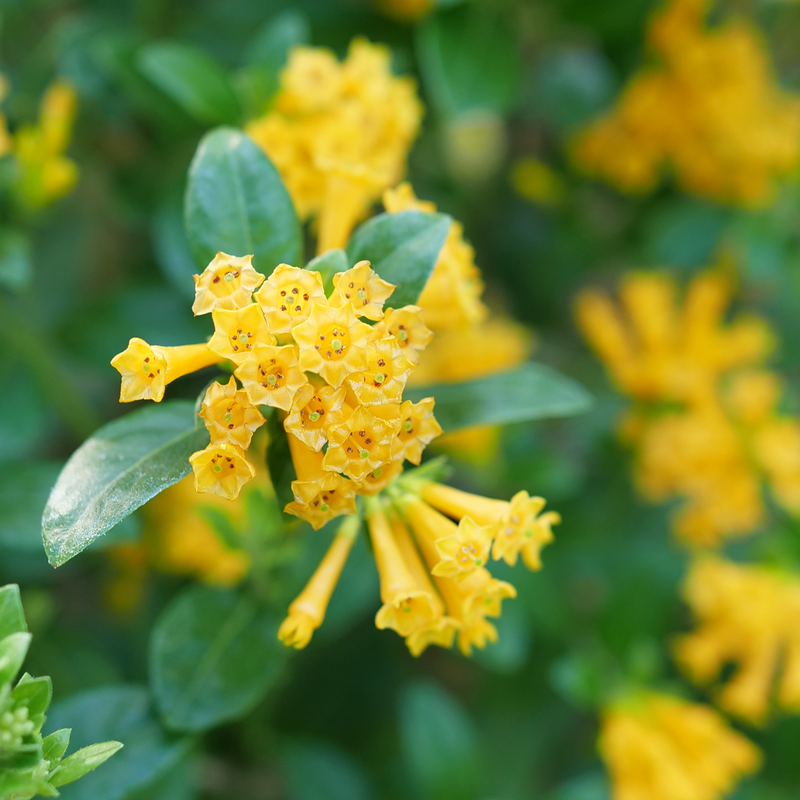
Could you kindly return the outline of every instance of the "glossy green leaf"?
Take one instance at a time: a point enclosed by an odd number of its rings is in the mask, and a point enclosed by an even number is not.
[[[0,230],[0,287],[14,290],[23,288],[28,284],[32,276],[32,267],[29,240],[25,235],[14,229],[5,228]]]
[[[11,584],[0,588],[0,641],[13,633],[23,633],[28,631],[18,585]]]
[[[351,265],[363,260],[370,261],[373,269],[385,280],[397,286],[386,305],[395,308],[416,302],[433,270],[448,234],[453,219],[443,214],[432,214],[416,211],[407,211],[396,214],[382,214],[372,218],[356,229],[347,247],[347,252]]]
[[[439,113],[448,117],[454,117],[475,109],[503,112],[511,108],[516,100],[521,68],[520,57],[513,44],[513,38],[502,16],[486,11],[486,4],[471,3],[457,9],[439,12],[432,16],[420,27],[417,42],[417,50],[424,83]]]
[[[435,398],[435,416],[445,431],[452,431],[479,425],[499,425],[532,420],[565,417],[583,413],[591,407],[592,398],[580,384],[542,364],[530,362],[516,369],[471,382],[444,384],[407,390],[404,396],[414,401],[431,396]]]
[[[211,57],[193,46],[178,42],[161,42],[148,45],[140,50],[137,57],[137,64],[143,75],[170,97],[198,122],[204,124],[214,124],[236,122],[240,113],[239,105],[224,69]]]
[[[94,770],[114,755],[124,746],[121,742],[109,741],[102,743],[90,745],[72,754],[61,762],[50,774],[49,780],[52,785],[60,787],[78,780]]]
[[[151,710],[150,697],[146,689],[136,686],[106,686],[76,694],[52,707],[48,716],[48,728],[55,730],[72,727],[71,746],[78,748],[88,747],[100,741],[118,741],[124,745],[123,749],[99,769],[75,783],[61,789],[62,800],[126,800],[134,791],[145,790],[166,775],[187,753],[192,743],[189,739],[170,736],[164,732]]]
[[[286,657],[286,649],[277,639],[278,620],[261,612],[245,596],[232,592],[224,592],[202,587],[193,587],[184,592],[166,609],[155,626],[150,643],[149,664],[152,690],[161,716],[171,728],[186,731],[199,731],[240,716],[256,704],[275,678]]]
[[[102,427],[77,450],[66,464],[49,498],[42,520],[45,549],[51,565],[60,566],[85,548],[148,500],[190,473],[189,456],[208,444],[208,434],[204,427],[197,427],[193,403],[186,401],[171,401],[148,406]]]
[[[280,416],[276,413],[270,413],[267,422],[268,443],[266,455],[266,460],[271,480],[279,506],[282,509],[294,500],[291,484],[296,478],[286,433]]]
[[[300,224],[289,196],[275,168],[258,146],[241,131],[230,128],[217,128],[202,139],[191,164],[185,201],[185,222],[190,245],[199,268],[204,269],[218,251],[237,256],[254,255],[254,267],[267,275],[280,263],[300,264],[302,245]]]
[[[471,800],[478,797],[477,782],[481,760],[479,756],[474,726],[461,705],[447,693],[433,683],[421,682],[408,687],[401,695],[399,707],[401,747],[407,767],[420,795],[432,800]]]
[[[24,662],[32,637],[30,633],[17,632],[9,635],[0,641],[0,685],[13,681],[16,677]]]
[[[341,249],[332,249],[314,258],[306,265],[306,269],[319,272],[321,275],[326,294],[330,295],[333,289],[333,277],[336,273],[346,271],[349,267],[347,253]]]
[[[42,553],[41,527],[42,513],[50,493],[64,465],[60,462],[42,461],[44,462],[11,463],[0,466],[0,547],[21,551]]]

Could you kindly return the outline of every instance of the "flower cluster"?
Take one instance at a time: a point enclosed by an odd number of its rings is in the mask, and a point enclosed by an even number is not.
[[[279,170],[301,218],[319,217],[319,253],[344,246],[353,227],[385,190],[403,177],[407,153],[419,130],[422,110],[412,78],[393,76],[390,67],[390,51],[386,48],[357,38],[351,43],[347,59],[340,64],[332,52],[322,48],[298,47],[291,51],[288,63],[281,74],[281,88],[269,113],[247,125],[247,132],[264,150]]]
[[[367,502],[366,519],[380,580],[382,604],[375,621],[379,629],[390,628],[404,638],[411,653],[418,657],[430,644],[448,648],[456,641],[464,655],[497,640],[497,630],[487,618],[500,617],[502,600],[517,596],[513,585],[493,577],[487,568],[491,558],[515,564],[520,556],[532,571],[541,568],[540,549],[552,540],[551,526],[561,520],[556,512],[541,513],[546,501],[521,491],[507,503],[478,496],[412,475],[392,484],[388,499],[370,498]],[[322,621],[358,528],[357,518],[347,518],[306,588],[292,604],[278,635],[287,645],[304,648]]]
[[[12,135],[8,132],[6,116],[0,112],[0,156],[12,153],[15,164],[15,189],[22,205],[31,209],[43,207],[69,193],[76,184],[78,177],[78,166],[64,154],[70,142],[77,104],[76,92],[68,82],[59,80],[48,87],[41,101],[37,123],[20,126]],[[4,76],[0,76],[0,103],[8,93],[9,85]]]
[[[725,664],[735,663],[738,669],[717,694],[717,702],[722,709],[755,723],[763,723],[767,717],[776,673],[780,673],[776,694],[777,703],[787,711],[800,712],[800,632],[797,621],[800,617],[800,581],[797,577],[770,568],[738,564],[716,557],[704,556],[693,565],[685,585],[685,597],[698,622],[697,630],[679,639],[676,646],[677,660],[693,680],[705,684],[719,678]]]
[[[728,727],[721,716],[708,707],[691,703],[669,695],[648,693],[633,696],[611,706],[603,716],[599,746],[612,778],[615,800],[716,800],[730,792],[741,777],[754,773],[760,765],[761,755],[758,749],[744,737]]]
[[[669,165],[685,190],[714,199],[739,205],[763,205],[773,197],[775,178],[791,173],[800,162],[800,97],[778,90],[759,33],[743,21],[731,21],[715,29],[706,28],[703,21],[710,0],[672,0],[667,8],[652,19],[648,39],[656,62],[645,67],[628,83],[614,110],[579,134],[572,148],[577,165],[629,192],[646,192],[657,186],[664,165]]]
[[[421,386],[478,379],[515,366],[528,359],[532,345],[531,332],[503,317],[491,317],[481,298],[484,287],[473,249],[464,239],[463,226],[454,220],[433,271],[418,301],[423,310],[426,323],[435,332],[435,338],[420,358],[420,363],[410,380],[410,385]],[[464,456],[483,461],[490,459],[496,449],[497,429],[483,426],[448,434],[441,443]],[[404,183],[383,194],[383,203],[388,214],[412,210],[434,214],[437,208],[433,203],[417,199],[410,184]]]
[[[776,375],[758,367],[772,348],[773,337],[763,320],[742,316],[725,325],[724,314],[732,293],[732,283],[723,273],[711,271],[696,277],[689,286],[681,306],[676,302],[677,288],[667,277],[655,274],[635,274],[626,279],[620,292],[621,310],[602,291],[584,291],[577,301],[577,317],[583,331],[608,368],[618,387],[638,403],[622,422],[622,436],[637,449],[637,483],[650,500],[661,501],[677,496],[687,499],[675,518],[675,532],[684,540],[711,547],[724,537],[748,535],[761,523],[766,512],[761,484],[768,483],[776,500],[792,513],[800,512],[800,423],[776,412],[782,390]]]

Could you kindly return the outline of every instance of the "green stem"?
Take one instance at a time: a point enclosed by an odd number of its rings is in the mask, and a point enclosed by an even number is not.
[[[83,440],[99,427],[101,420],[84,396],[80,393],[58,358],[51,340],[37,335],[23,318],[14,311],[0,293],[0,337],[4,339],[12,354],[20,358],[59,417],[77,439]]]

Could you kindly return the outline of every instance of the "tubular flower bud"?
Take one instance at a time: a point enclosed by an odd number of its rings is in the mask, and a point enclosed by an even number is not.
[[[729,727],[723,718],[711,708],[664,694],[645,693],[625,698],[604,711],[598,748],[609,770],[614,796],[655,800],[674,800],[678,797],[717,800],[727,796],[741,778],[755,772],[761,764],[761,753],[750,741]]]
[[[292,482],[293,502],[286,505],[284,511],[307,521],[315,530],[320,528],[335,517],[355,513],[355,503],[356,485],[338,474],[324,471],[322,467],[323,455],[310,449],[301,440],[289,433],[287,437],[297,480]]]
[[[320,451],[327,441],[327,431],[331,426],[340,424],[350,412],[344,406],[345,388],[335,389],[329,386],[319,388],[307,383],[295,394],[292,408],[284,423],[284,428],[313,450]]]
[[[194,453],[189,459],[194,473],[196,491],[217,494],[229,500],[235,499],[244,485],[255,476],[255,470],[245,457],[244,451],[232,444],[210,444],[206,449]]]
[[[278,637],[285,645],[300,649],[306,647],[315,631],[323,622],[330,598],[339,579],[356,536],[359,523],[357,517],[351,517],[343,522],[324,557],[304,589],[289,607],[289,614],[279,628]]]
[[[252,294],[264,280],[264,276],[257,272],[252,266],[252,255],[237,257],[219,252],[201,274],[194,277],[196,295],[192,308],[194,315],[200,315],[209,313],[216,309],[232,310],[242,308],[252,303]]]
[[[222,358],[209,350],[205,344],[188,345],[175,347],[150,346],[143,339],[131,338],[127,348],[112,359],[111,364],[122,376],[120,402],[130,402],[142,399],[148,399],[159,403],[163,398],[166,385],[178,378],[219,362]]]
[[[247,358],[237,368],[234,373],[241,382],[246,393],[254,405],[266,405],[288,411],[291,407],[297,392],[309,384],[304,373],[298,368],[298,351],[295,345],[276,346],[258,343]]]
[[[358,320],[350,304],[337,309],[320,303],[314,305],[307,319],[293,329],[292,334],[300,349],[300,369],[318,374],[335,388],[339,388],[350,373],[366,370],[368,364],[366,346],[371,330],[368,325]]]
[[[380,338],[390,335],[395,337],[404,354],[413,365],[419,364],[419,355],[431,341],[434,334],[422,321],[422,309],[415,305],[409,305],[398,309],[388,309],[383,319],[375,327],[373,337]]]
[[[215,310],[211,312],[215,328],[215,332],[209,342],[208,347],[220,356],[240,365],[245,361],[257,344],[276,345],[276,339],[269,331],[259,304],[251,303],[241,308],[230,310]]]
[[[220,443],[227,442],[245,450],[250,446],[253,433],[266,421],[258,409],[252,405],[245,391],[238,389],[235,379],[232,376],[226,385],[215,382],[209,387],[204,398],[199,415],[203,419],[210,434],[212,443]]]
[[[434,417],[433,412],[435,402],[433,398],[425,398],[416,404],[406,400],[401,404],[399,412],[400,426],[395,445],[398,455],[416,465],[420,464],[422,453],[426,446],[435,438],[442,434],[441,427]]]
[[[392,628],[400,635],[405,637],[435,617],[435,600],[429,592],[420,590],[404,561],[387,519],[383,511],[373,508],[368,514],[368,525],[381,585],[381,598],[384,604],[376,616],[376,626],[380,629]]]
[[[458,525],[456,533],[436,540],[435,544],[441,560],[432,570],[434,575],[452,578],[459,582],[487,563],[492,544],[491,529],[485,526],[480,526],[469,517],[463,517]]]
[[[366,346],[368,364],[365,371],[351,374],[347,379],[348,386],[359,403],[365,406],[382,405],[400,402],[407,380],[414,366],[403,354],[395,339],[391,337],[369,341]]]
[[[266,280],[255,296],[265,316],[269,330],[277,334],[286,334],[291,332],[294,326],[306,320],[315,304],[327,304],[326,298],[320,273],[283,264],[280,264]]]
[[[334,290],[330,298],[330,304],[335,307],[351,304],[359,317],[365,317],[372,320],[381,320],[384,316],[383,307],[385,302],[394,291],[396,286],[381,279],[371,268],[369,261],[361,261],[347,271],[340,273],[336,273],[333,277]]]
[[[388,464],[391,460],[392,441],[397,432],[397,423],[384,420],[373,415],[365,407],[358,407],[345,422],[330,428],[328,434],[328,448],[323,461],[324,469],[342,473],[356,482],[363,480],[371,472]]]

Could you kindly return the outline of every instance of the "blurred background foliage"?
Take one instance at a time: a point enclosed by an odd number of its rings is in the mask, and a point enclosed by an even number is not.
[[[418,798],[465,800],[604,800],[610,790],[596,748],[596,704],[617,681],[678,680],[667,651],[671,638],[689,626],[678,592],[688,557],[668,534],[670,508],[648,506],[635,494],[627,454],[613,431],[624,404],[576,333],[571,308],[577,289],[589,283],[613,287],[628,268],[667,268],[686,278],[711,262],[724,243],[740,268],[739,302],[770,319],[782,343],[774,359],[787,380],[787,412],[796,412],[800,379],[798,184],[789,182],[767,209],[746,212],[691,197],[666,184],[645,198],[630,198],[580,176],[569,166],[565,146],[570,135],[608,106],[640,63],[651,0],[484,0],[442,2],[416,19],[402,19],[400,0],[381,6],[355,0],[301,0],[261,3],[250,0],[6,0],[0,6],[2,69],[12,87],[2,107],[11,130],[34,120],[45,88],[58,76],[75,87],[78,111],[68,155],[80,172],[71,194],[43,208],[28,208],[14,193],[14,175],[0,171],[3,194],[0,233],[0,582],[20,582],[33,641],[27,669],[53,677],[55,698],[49,729],[71,725],[75,744],[119,738],[127,747],[96,774],[62,792],[67,800],[192,800]],[[544,496],[564,517],[540,574],[515,573],[518,595],[499,622],[500,641],[469,660],[439,649],[412,660],[398,637],[374,630],[376,579],[362,542],[356,547],[326,621],[308,650],[287,654],[274,638],[280,616],[325,549],[323,537],[308,531],[304,548],[269,540],[266,594],[272,611],[249,614],[235,657],[261,677],[256,695],[236,697],[236,686],[199,688],[224,692],[229,716],[186,721],[191,707],[173,708],[157,665],[160,653],[194,625],[174,599],[190,579],[137,566],[108,546],[136,542],[148,526],[148,510],[128,520],[85,555],[55,572],[47,564],[40,541],[41,510],[62,462],[97,424],[119,415],[117,376],[107,363],[135,335],[170,346],[200,339],[204,330],[190,314],[194,263],[182,227],[182,200],[189,163],[202,134],[216,124],[240,125],[269,106],[288,48],[301,42],[330,47],[341,57],[355,35],[391,46],[395,71],[415,75],[427,113],[407,171],[417,193],[462,222],[486,281],[490,305],[535,328],[538,358],[583,382],[596,395],[593,411],[574,419],[509,426],[491,468],[454,460],[454,481],[465,488],[502,498],[522,489]],[[779,716],[763,729],[747,731],[767,754],[765,768],[736,797],[781,800],[797,796],[799,719]],[[790,3],[731,0],[719,3],[713,14],[743,13],[758,21],[785,87],[800,89],[800,5]],[[275,503],[256,492],[236,535],[263,541]],[[799,524],[777,515],[778,544],[789,561],[800,558]],[[194,399],[204,378],[182,378],[174,394]]]

